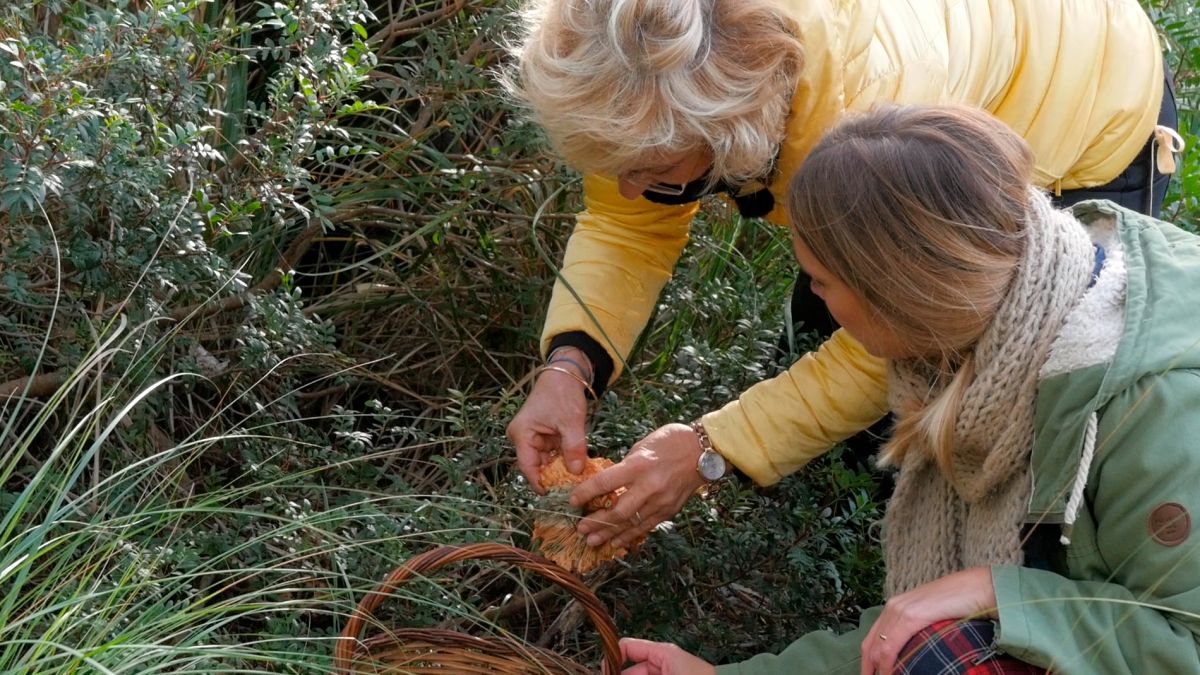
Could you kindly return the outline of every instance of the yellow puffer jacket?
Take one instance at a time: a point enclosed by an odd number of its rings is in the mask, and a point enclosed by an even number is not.
[[[846,111],[868,110],[877,103],[957,103],[980,106],[996,115],[1031,143],[1036,159],[1036,182],[1049,188],[1070,189],[1107,184],[1130,163],[1152,134],[1163,93],[1162,55],[1154,27],[1135,0],[781,0],[786,11],[793,16],[805,48],[805,68],[795,96],[772,192],[777,206],[768,219],[786,226],[783,195],[788,181],[816,141]],[[543,334],[543,350],[554,335],[583,330],[605,347],[614,359],[614,377],[643,327],[687,240],[696,205],[667,206],[620,197],[614,179],[592,175],[584,179],[584,207],[567,247],[560,280],[554,289]],[[784,374],[751,387],[739,399],[702,419],[716,448],[759,484],[771,484],[882,416],[886,410],[885,366],[840,330],[816,352],[802,358]]]

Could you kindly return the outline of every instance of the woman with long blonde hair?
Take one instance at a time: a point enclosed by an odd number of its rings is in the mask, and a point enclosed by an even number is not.
[[[824,632],[804,636],[786,650],[717,669],[721,673],[1170,673],[1200,673],[1200,538],[1192,539],[1192,515],[1200,505],[1200,317],[1190,297],[1200,285],[1200,237],[1106,201],[1087,201],[1061,212],[1033,182],[1033,157],[1026,143],[1001,122],[974,108],[913,106],[884,109],[845,121],[823,138],[791,182],[787,196],[797,258],[834,317],[869,353],[884,360],[895,429],[880,460],[900,470],[884,523],[887,604],[864,613],[858,630],[841,635]],[[713,667],[671,645],[626,639],[622,648],[639,673],[704,673]]]

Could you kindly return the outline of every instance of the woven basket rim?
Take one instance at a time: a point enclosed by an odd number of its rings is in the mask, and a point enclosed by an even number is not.
[[[553,562],[528,551],[499,543],[440,546],[413,557],[398,567],[360,601],[336,643],[334,653],[334,672],[343,675],[375,671],[357,671],[356,666],[388,656],[387,662],[416,658],[419,662],[421,654],[442,659],[443,666],[463,665],[470,657],[488,660],[488,670],[458,672],[519,673],[589,673],[594,671],[552,651],[508,636],[478,637],[456,631],[418,628],[403,628],[364,638],[362,632],[373,618],[373,612],[407,580],[455,562],[470,560],[489,560],[506,563],[537,573],[569,592],[585,611],[600,637],[604,662],[609,672],[620,672],[621,659],[615,623],[605,607],[579,577]],[[446,647],[440,651],[424,651],[428,642]],[[424,672],[418,667],[410,672]],[[428,672],[440,672],[435,667]]]

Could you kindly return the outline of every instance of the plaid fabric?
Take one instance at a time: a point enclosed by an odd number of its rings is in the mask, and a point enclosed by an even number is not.
[[[914,636],[905,646],[893,671],[893,675],[1048,675],[1048,671],[996,652],[994,646],[995,623],[987,620],[947,620],[932,624]]]

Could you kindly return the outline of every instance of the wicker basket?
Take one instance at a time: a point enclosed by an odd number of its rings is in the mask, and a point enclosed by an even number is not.
[[[393,673],[460,675],[590,674],[596,672],[549,650],[507,636],[476,637],[448,630],[400,628],[362,640],[361,633],[382,601],[407,580],[455,562],[474,559],[504,562],[535,572],[564,588],[581,604],[599,633],[607,673],[619,673],[621,663],[616,627],[602,604],[578,577],[544,558],[520,549],[492,543],[460,546],[444,546],[416,556],[394,571],[374,590],[360,602],[335,647],[335,672],[340,674]]]

